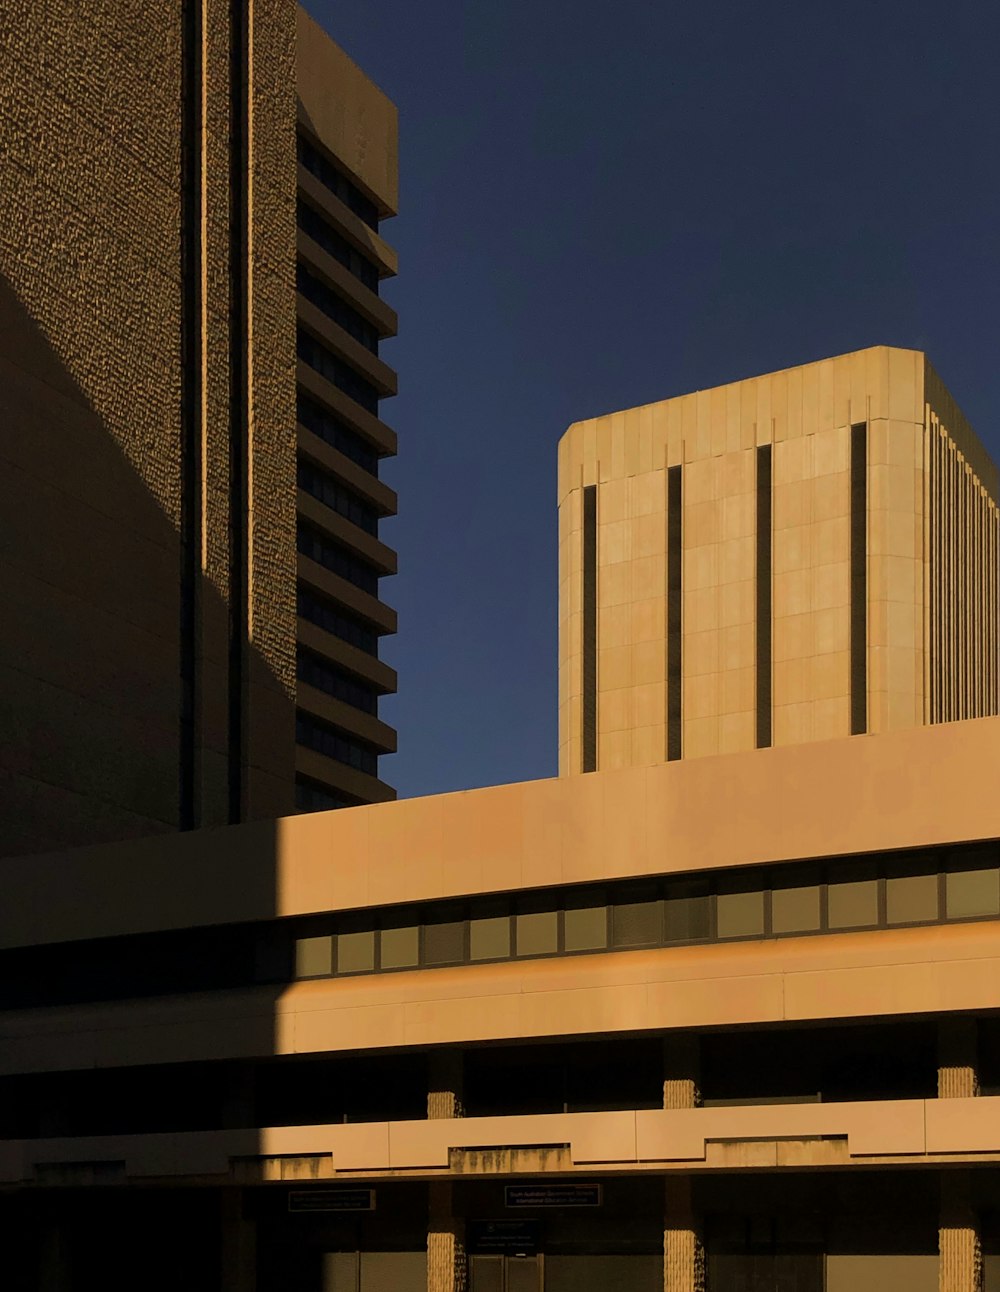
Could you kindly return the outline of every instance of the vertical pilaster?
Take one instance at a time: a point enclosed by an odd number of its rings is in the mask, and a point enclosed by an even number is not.
[[[972,1205],[970,1177],[967,1172],[947,1172],[941,1178],[941,1209],[939,1235],[939,1292],[982,1292],[982,1258],[978,1217]]]
[[[664,1253],[663,1280],[664,1292],[704,1292],[705,1284],[704,1246],[699,1224],[692,1204],[691,1177],[667,1177],[665,1181],[664,1210]]]
[[[695,1108],[701,1103],[700,1084],[700,1048],[697,1036],[691,1035],[666,1036],[663,1041],[663,1108],[668,1109]]]
[[[938,1098],[969,1098],[978,1096],[979,1090],[977,1055],[977,1027],[975,1018],[949,1017],[939,1022],[938,1043]]]
[[[453,1202],[453,1187],[450,1181],[433,1181],[429,1187],[428,1232],[427,1243],[427,1292],[465,1292],[467,1285],[467,1266],[464,1242],[464,1220],[455,1214]],[[432,1051],[428,1057],[427,1119],[445,1119],[463,1117],[463,1056],[459,1050]]]
[[[221,1192],[221,1292],[256,1292],[256,1225],[244,1215],[244,1190],[237,1188],[224,1188]]]
[[[467,1267],[464,1243],[464,1221],[455,1215],[453,1203],[453,1187],[450,1181],[433,1181],[429,1187],[428,1233],[427,1244],[427,1292],[465,1292],[467,1285]]]

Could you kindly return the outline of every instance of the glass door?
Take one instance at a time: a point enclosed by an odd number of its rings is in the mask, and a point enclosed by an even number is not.
[[[470,1259],[470,1292],[542,1292],[541,1259],[536,1256],[472,1255]]]

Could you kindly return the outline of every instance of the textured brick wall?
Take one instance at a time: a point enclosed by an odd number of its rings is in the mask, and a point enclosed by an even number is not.
[[[0,384],[0,595],[6,608],[0,640],[0,852],[12,853],[174,829],[178,813],[181,382],[181,7],[177,0],[153,8],[133,0],[55,0],[42,11],[28,0],[10,0],[0,30]],[[253,7],[253,249],[251,595],[248,815],[268,815],[291,807],[293,746],[294,390],[294,4],[289,0],[256,0]],[[225,812],[229,569],[229,375],[228,4],[205,0],[203,455],[201,788],[206,821],[222,820]]]

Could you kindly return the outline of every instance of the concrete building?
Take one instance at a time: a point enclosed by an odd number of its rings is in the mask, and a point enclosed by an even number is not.
[[[2,177],[0,219],[0,596],[6,609],[0,643],[0,852],[8,855],[281,815],[296,808],[392,797],[377,773],[377,755],[394,747],[394,733],[377,719],[377,695],[395,688],[394,673],[377,659],[377,635],[395,629],[394,613],[378,598],[378,577],[394,570],[394,555],[377,538],[378,519],[395,511],[395,496],[377,478],[378,458],[395,450],[394,434],[378,417],[378,400],[395,392],[394,375],[376,355],[379,338],[395,332],[395,315],[378,297],[378,280],[396,266],[377,224],[396,204],[396,120],[394,107],[289,0],[148,4],[56,0],[41,23],[33,5],[15,0],[0,33]]]
[[[784,374],[804,390],[846,371],[872,381],[824,430],[729,449],[724,439],[654,470],[654,429],[777,387],[783,374],[662,406],[612,421],[608,481],[602,428],[572,429],[562,445],[564,678],[597,680],[596,773],[20,857],[0,866],[0,1203],[6,1284],[22,1292],[134,1287],[299,1292],[1000,1292],[1000,716],[975,716],[996,706],[996,521],[992,467],[918,354],[883,349]],[[672,730],[662,677],[654,722],[639,703],[621,728],[605,728],[615,633],[624,633],[629,662],[674,660],[671,632],[684,635],[678,684],[685,746],[654,749]],[[750,698],[740,724],[711,718],[727,751],[697,745],[698,652],[718,662],[706,691],[718,700],[734,673]],[[772,661],[773,730],[765,741],[753,661],[764,644]],[[579,771],[586,725],[574,719],[564,771]],[[787,657],[800,669],[795,699],[779,666]],[[918,394],[936,410],[920,428]]]
[[[5,1227],[5,1288],[129,1288],[142,1268],[144,1286],[330,1292],[519,1291],[754,1292],[976,1292],[1000,1288],[1000,717],[309,815],[7,862],[0,871],[0,1213]]]
[[[560,443],[560,771],[572,773],[894,730],[1000,712],[997,470],[923,353],[882,346],[574,424]]]

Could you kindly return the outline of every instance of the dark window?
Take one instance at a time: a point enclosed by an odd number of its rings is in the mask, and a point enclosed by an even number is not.
[[[379,513],[372,505],[327,472],[312,463],[300,460],[297,472],[297,482],[299,487],[338,514],[377,538]]]
[[[367,411],[377,416],[379,396],[375,388],[348,365],[334,355],[313,337],[300,328],[297,335],[297,354],[300,359]]]
[[[652,893],[638,891],[622,894],[612,907],[612,945],[618,947],[643,946],[660,944],[663,936],[662,921],[662,902]]]
[[[466,958],[465,939],[465,921],[460,918],[443,918],[429,922],[424,925],[424,963],[431,966],[462,962]]]
[[[372,626],[357,618],[334,603],[319,595],[300,586],[297,595],[297,611],[299,616],[341,640],[370,655],[378,657],[378,633]]]
[[[664,905],[664,937],[668,943],[706,940],[711,934],[711,899],[706,884],[670,885]]]
[[[756,548],[756,744],[758,748],[769,747],[772,741],[772,449],[769,444],[757,448]]]
[[[345,175],[335,163],[323,154],[307,140],[298,136],[298,157],[301,164],[368,226],[377,231],[379,219],[378,207],[356,184]]]
[[[375,448],[338,418],[300,390],[298,394],[297,416],[299,423],[368,472],[378,477],[379,455]]]
[[[295,801],[297,810],[303,812],[339,809],[357,805],[361,801],[331,790],[324,786],[307,778],[297,777],[295,788]]]
[[[378,596],[379,571],[332,540],[322,536],[310,528],[300,525],[297,540],[298,552],[373,596]]]
[[[368,714],[376,715],[378,706],[378,693],[373,687],[312,652],[300,648],[297,657],[297,676],[300,681]]]
[[[378,753],[372,746],[310,715],[301,712],[296,715],[296,737],[297,743],[371,776],[376,776],[378,772]]]
[[[682,608],[683,534],[682,511],[683,500],[682,479],[682,466],[671,466],[667,473],[667,639],[666,680],[667,684],[666,743],[668,760],[679,760],[682,756]]]
[[[346,268],[368,289],[377,294],[379,287],[379,268],[364,256],[312,207],[300,202],[298,208],[298,227],[324,250]]]
[[[597,486],[585,486],[583,493],[583,556],[582,623],[583,638],[582,666],[582,772],[589,772],[597,769]]]
[[[851,426],[850,487],[851,491],[850,544],[850,576],[851,580],[850,623],[851,733],[860,734],[867,731],[867,433],[867,423]]]
[[[374,354],[378,355],[379,337],[378,330],[336,292],[300,263],[297,267],[297,286],[299,293],[360,344]]]

